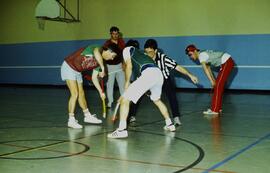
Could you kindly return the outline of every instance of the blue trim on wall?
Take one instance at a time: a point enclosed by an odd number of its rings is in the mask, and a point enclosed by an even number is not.
[[[192,36],[170,37],[154,37],[158,42],[159,46],[167,55],[176,60],[179,64],[184,66],[190,71],[199,77],[200,83],[203,88],[210,88],[210,83],[207,79],[202,69],[189,59],[184,52],[185,47],[189,44],[194,44],[201,49],[210,49],[224,51],[232,55],[238,68],[234,68],[233,80],[229,83],[228,87],[232,89],[245,89],[270,90],[270,60],[268,51],[270,43],[270,34],[262,34],[260,35],[245,35],[211,36]],[[54,42],[32,43],[18,44],[0,45],[1,56],[0,69],[0,83],[19,84],[38,84],[63,85],[64,83],[60,78],[60,67],[65,57],[79,48],[91,44],[103,44],[105,40],[83,40],[79,41],[68,41]],[[176,74],[176,81],[177,87],[184,88],[197,88],[189,80],[178,74]],[[139,40],[142,49],[144,42],[149,38],[132,38]]]

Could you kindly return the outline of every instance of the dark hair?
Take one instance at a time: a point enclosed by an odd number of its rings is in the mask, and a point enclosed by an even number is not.
[[[153,39],[149,39],[145,42],[144,47],[144,49],[149,48],[151,48],[155,50],[159,47],[158,46],[157,41]]]
[[[113,31],[118,32],[119,32],[119,28],[115,26],[112,26],[110,29],[110,33],[115,32]]]
[[[126,46],[127,47],[132,46],[138,49],[140,48],[140,45],[138,41],[136,40],[131,39],[127,41]]]
[[[121,51],[117,44],[113,43],[110,43],[110,44],[104,47],[101,48],[105,51],[108,50],[110,50],[118,55],[122,54],[121,53]]]

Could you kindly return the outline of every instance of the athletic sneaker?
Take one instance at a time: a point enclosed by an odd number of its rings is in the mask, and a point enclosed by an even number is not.
[[[176,130],[175,126],[172,124],[164,126],[164,130],[170,131],[173,132]]]
[[[210,115],[218,115],[220,113],[216,112],[215,112],[210,109],[208,109],[208,110],[203,112],[203,114]]]
[[[128,133],[126,129],[123,130],[117,129],[115,131],[110,134],[107,135],[108,138],[127,138],[128,137]]]
[[[135,123],[136,122],[136,118],[133,116],[132,115],[129,119],[129,123]]]
[[[177,116],[178,117],[174,117],[174,125],[176,126],[180,126],[181,125],[180,118]]]
[[[76,129],[81,129],[82,127],[83,126],[79,124],[77,120],[69,120],[68,123],[68,127]]]
[[[112,107],[112,103],[108,103],[107,106],[107,108],[111,108]]]
[[[89,115],[85,116],[84,121],[84,122],[88,123],[97,124],[101,124],[102,122],[103,121],[95,117],[97,116],[94,114],[93,115]]]

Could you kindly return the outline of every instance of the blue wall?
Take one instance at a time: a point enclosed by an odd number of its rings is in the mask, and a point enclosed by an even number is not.
[[[200,66],[191,61],[183,52],[187,44],[195,44],[201,49],[209,49],[225,51],[232,55],[237,65],[237,66],[234,70],[234,78],[228,87],[232,89],[247,89],[270,90],[270,56],[269,52],[270,38],[269,34],[261,35],[245,35],[213,36],[196,36],[174,37],[156,37],[160,47],[165,53],[199,77],[200,83],[203,88],[209,88],[210,84]],[[0,69],[0,83],[5,84],[38,84],[61,85],[65,83],[61,81],[60,74],[60,67],[65,57],[80,47],[90,44],[102,44],[105,40],[84,40],[82,41],[72,41],[54,42],[36,43],[14,44],[0,45],[1,56]],[[197,88],[194,85],[177,73],[176,78],[177,86],[181,88]],[[137,38],[143,48],[144,41],[149,38]]]

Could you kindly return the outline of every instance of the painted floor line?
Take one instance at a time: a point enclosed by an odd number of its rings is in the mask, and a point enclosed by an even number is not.
[[[227,162],[233,159],[239,155],[253,147],[261,142],[266,139],[270,137],[270,133],[260,138],[254,142],[247,146],[243,148],[234,154],[228,157],[222,161],[214,165],[203,172],[201,173],[209,173],[209,171],[212,171],[217,168],[223,165]]]

